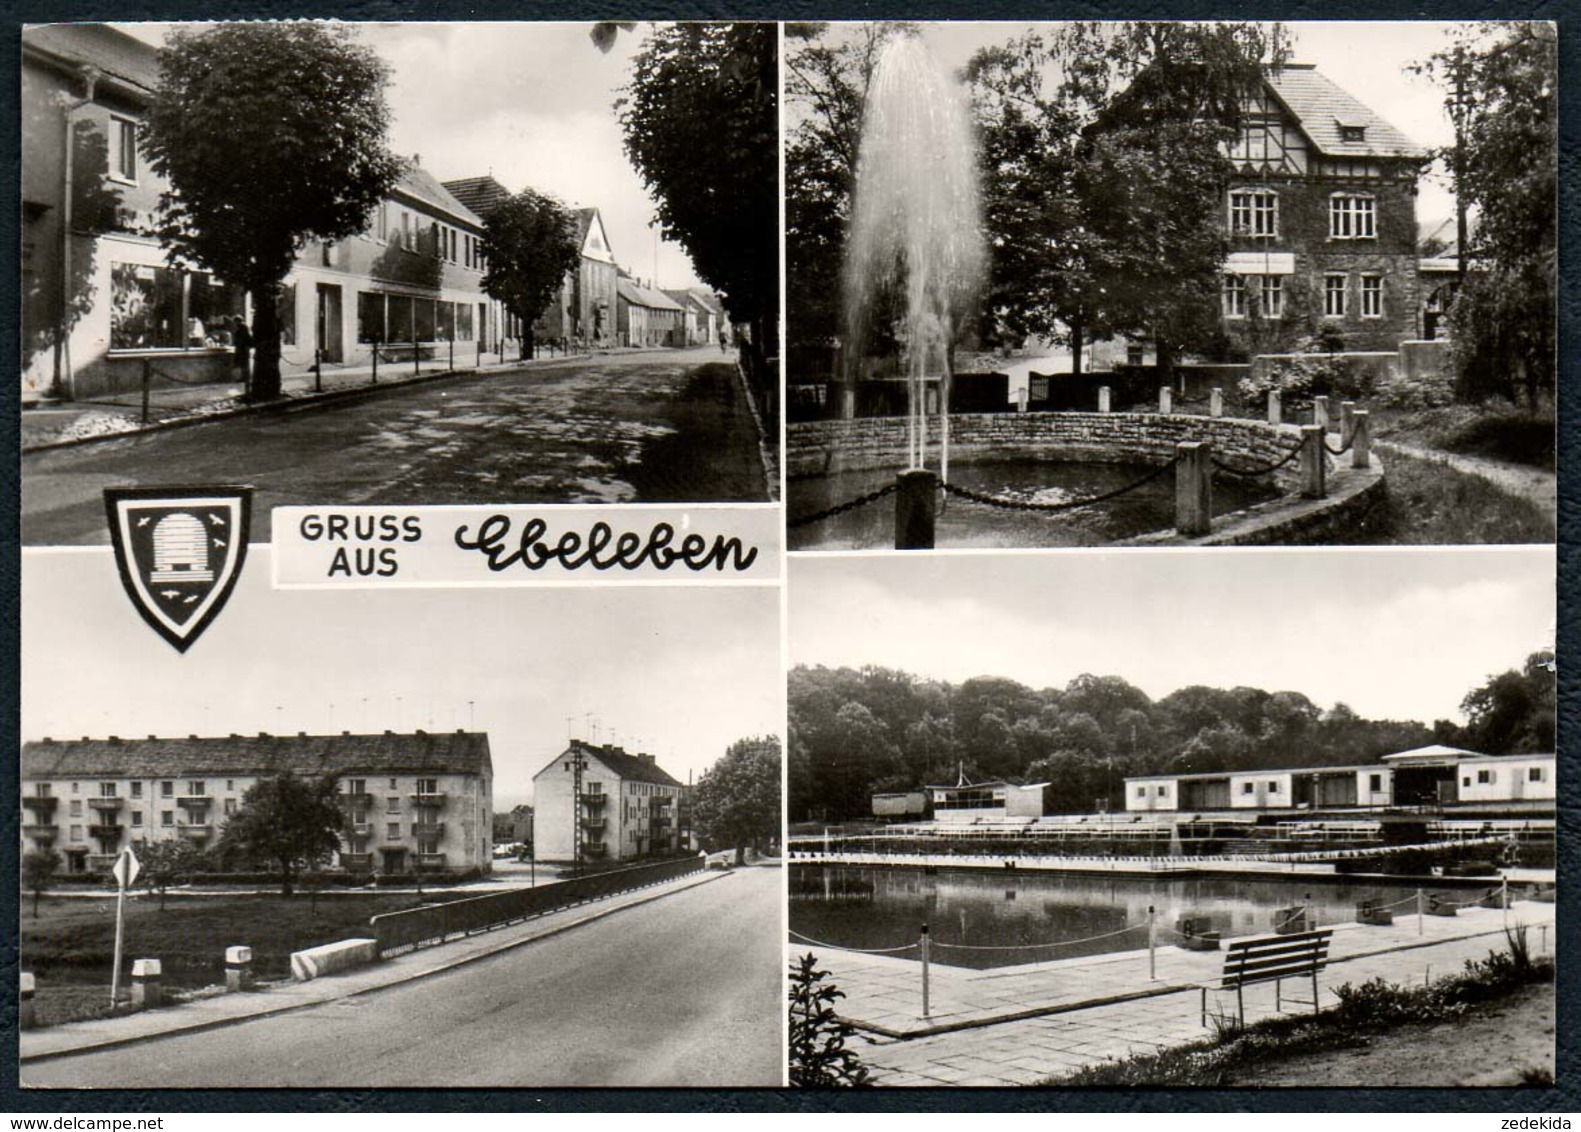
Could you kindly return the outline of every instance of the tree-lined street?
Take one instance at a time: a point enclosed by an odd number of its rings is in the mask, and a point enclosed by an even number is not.
[[[625,353],[531,364],[521,369],[453,379],[316,406],[294,405],[272,412],[34,454],[23,460],[23,530],[27,544],[102,544],[108,540],[101,493],[107,486],[167,483],[251,483],[256,489],[253,539],[268,539],[268,512],[277,505],[337,503],[628,502],[763,501],[769,498],[755,424],[734,366],[714,349]]]

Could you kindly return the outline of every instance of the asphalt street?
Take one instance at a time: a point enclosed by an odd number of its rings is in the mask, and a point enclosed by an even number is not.
[[[277,505],[767,501],[767,491],[754,422],[731,362],[712,349],[631,353],[535,363],[526,368],[380,390],[327,405],[296,403],[275,411],[34,453],[22,460],[22,540],[29,545],[103,544],[109,540],[101,493],[105,487],[162,484],[252,484],[255,488],[252,541],[268,541],[268,513]]]
[[[28,1087],[329,1087],[780,1086],[782,1078],[781,869],[751,868],[430,978],[292,1013],[199,1033],[22,1066],[22,1084]]]

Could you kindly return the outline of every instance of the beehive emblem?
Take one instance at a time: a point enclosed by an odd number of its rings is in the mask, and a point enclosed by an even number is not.
[[[112,542],[123,586],[146,622],[183,653],[213,620],[231,593],[245,557],[249,521],[251,488],[108,488],[105,493]]]

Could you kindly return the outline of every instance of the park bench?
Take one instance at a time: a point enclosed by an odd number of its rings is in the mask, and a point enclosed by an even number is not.
[[[1219,982],[1201,985],[1201,1025],[1207,1026],[1207,996],[1210,991],[1236,991],[1239,1023],[1245,1025],[1244,990],[1245,985],[1273,981],[1276,985],[1276,1009],[1283,1010],[1282,981],[1287,978],[1310,978],[1314,1013],[1318,1010],[1318,973],[1326,964],[1332,930],[1320,930],[1240,940],[1227,944],[1223,971]]]

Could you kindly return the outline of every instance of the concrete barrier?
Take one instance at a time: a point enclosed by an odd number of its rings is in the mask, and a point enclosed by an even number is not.
[[[358,938],[328,944],[291,954],[291,967],[294,980],[304,981],[374,963],[378,960],[378,948],[376,939]]]

